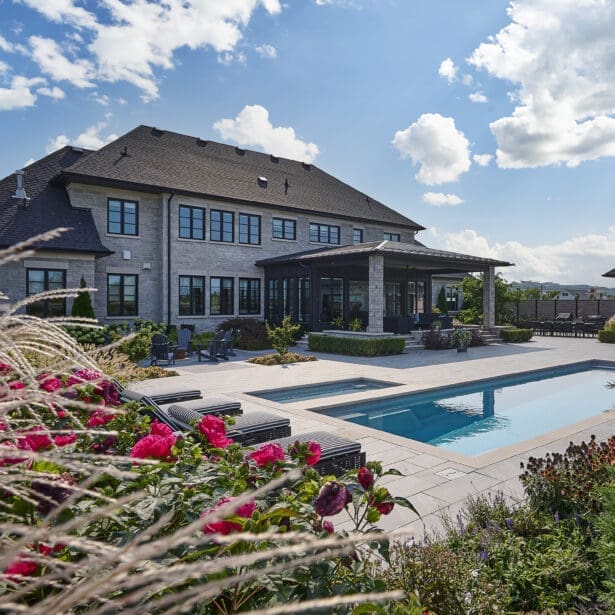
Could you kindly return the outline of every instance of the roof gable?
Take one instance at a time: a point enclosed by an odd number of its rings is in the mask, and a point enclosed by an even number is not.
[[[96,152],[76,162],[65,173],[67,179],[97,183],[123,184],[140,188],[147,187],[161,191],[229,199],[365,221],[372,221],[419,230],[424,227],[312,165],[219,143],[145,126],[139,126]],[[258,180],[265,177],[266,182]]]

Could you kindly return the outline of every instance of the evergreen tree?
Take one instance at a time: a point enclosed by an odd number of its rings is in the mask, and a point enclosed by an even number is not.
[[[446,291],[444,286],[442,286],[439,292],[437,302],[437,306],[442,314],[448,313],[448,305],[446,297]]]
[[[89,291],[80,291],[75,299],[74,299],[71,312],[71,316],[89,318],[95,319],[95,315]],[[80,288],[86,288],[87,284],[83,276],[80,281]]]

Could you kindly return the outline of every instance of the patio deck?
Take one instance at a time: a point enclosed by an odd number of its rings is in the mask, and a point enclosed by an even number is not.
[[[468,496],[500,491],[513,503],[522,500],[523,490],[518,479],[520,464],[530,457],[565,449],[571,440],[578,442],[595,434],[600,440],[615,434],[615,410],[520,443],[475,457],[469,457],[397,436],[315,413],[309,409],[361,400],[377,399],[386,395],[411,392],[591,360],[615,360],[615,347],[592,339],[539,337],[525,344],[498,344],[469,349],[467,354],[449,350],[442,351],[412,350],[404,355],[370,358],[347,357],[317,353],[318,361],[284,366],[265,367],[247,363],[247,359],[259,353],[240,351],[228,362],[191,364],[178,361],[175,368],[181,375],[172,379],[185,388],[199,388],[206,394],[225,394],[241,399],[245,413],[266,410],[290,418],[293,434],[323,429],[360,441],[368,459],[381,461],[385,467],[394,467],[406,476],[387,476],[384,482],[393,495],[409,498],[422,516],[422,522],[412,513],[399,507],[380,521],[382,529],[412,528],[420,535],[424,530],[440,528],[442,514],[455,515]],[[279,404],[247,395],[251,391],[318,383],[362,377],[401,383],[401,387],[352,394],[293,403]],[[133,387],[155,392],[161,381],[149,381]],[[349,528],[342,512],[335,521],[338,528]]]

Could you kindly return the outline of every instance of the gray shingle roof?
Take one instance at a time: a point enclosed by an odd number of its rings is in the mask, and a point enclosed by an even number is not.
[[[611,269],[613,270],[608,271],[602,275],[604,276],[602,277],[611,277],[615,278],[615,269]]]
[[[424,260],[439,261],[444,265],[464,267],[475,265],[482,267],[491,266],[511,266],[513,263],[458,253],[429,248],[421,244],[407,243],[386,240],[378,242],[370,242],[359,244],[329,248],[328,247],[256,261],[258,266],[296,262],[305,262],[335,257],[380,254],[387,256],[409,258],[413,257],[418,261]]]
[[[0,247],[6,247],[28,239],[36,235],[58,227],[67,227],[72,229],[57,238],[39,245],[43,249],[74,251],[105,254],[111,253],[101,242],[90,211],[72,208],[66,190],[62,185],[52,181],[62,170],[88,155],[87,151],[65,147],[28,166],[25,170],[24,187],[30,200],[26,208],[21,200],[12,198],[16,188],[16,178],[15,173],[0,180]]]
[[[219,197],[240,202],[253,202],[264,205],[367,221],[420,230],[424,227],[312,165],[270,155],[145,126],[139,126],[96,152],[76,162],[65,174],[68,180],[119,185],[141,189],[211,197]],[[266,185],[258,180],[259,176],[267,179]]]

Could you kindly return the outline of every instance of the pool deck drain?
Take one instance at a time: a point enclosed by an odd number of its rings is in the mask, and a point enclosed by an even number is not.
[[[384,529],[412,528],[420,536],[423,532],[442,528],[442,515],[454,517],[470,496],[500,492],[513,504],[523,500],[523,490],[519,479],[520,463],[549,452],[563,451],[571,441],[587,440],[594,433],[599,440],[615,435],[615,411],[545,434],[536,438],[473,458],[312,412],[308,408],[344,404],[461,383],[592,360],[615,361],[615,346],[591,339],[556,337],[536,337],[531,342],[522,344],[501,344],[469,349],[467,354],[450,350],[440,351],[414,350],[408,354],[373,358],[346,357],[316,353],[318,361],[292,365],[271,367],[248,364],[245,360],[258,353],[239,351],[232,361],[218,364],[175,365],[181,375],[172,379],[178,386],[201,389],[204,394],[222,394],[241,399],[245,413],[265,410],[290,418],[293,434],[324,430],[360,441],[368,459],[381,461],[384,467],[398,469],[404,476],[387,476],[383,482],[393,495],[408,498],[421,514],[421,520],[408,510],[397,507],[378,524]],[[288,404],[280,404],[246,395],[247,391],[306,385],[352,378],[368,378],[399,383],[400,387],[352,393],[325,400],[310,400]],[[134,388],[154,393],[157,386],[168,386],[169,380],[140,383]],[[351,529],[343,513],[334,520],[337,527]],[[615,408],[615,389],[612,402]]]

